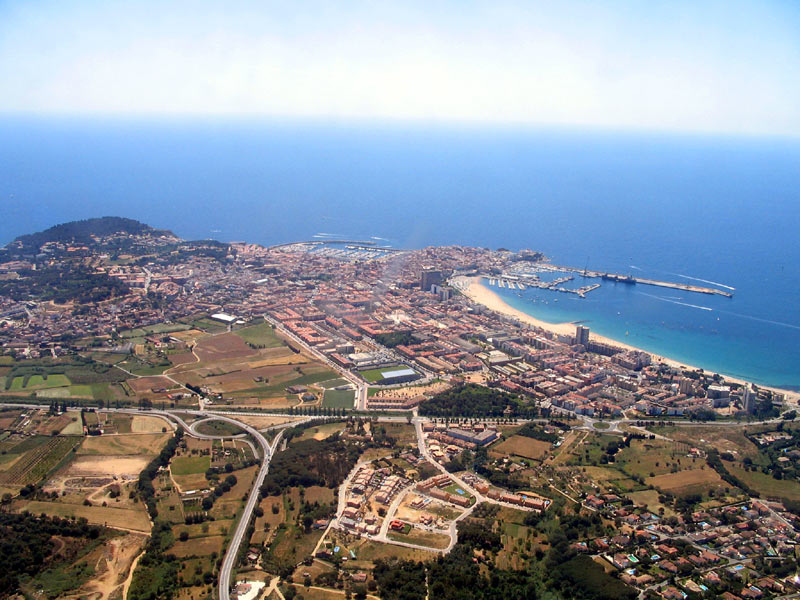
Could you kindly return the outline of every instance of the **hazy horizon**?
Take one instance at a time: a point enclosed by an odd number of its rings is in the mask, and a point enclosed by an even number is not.
[[[363,2],[291,4],[243,2],[222,6],[207,2],[87,2],[5,2],[0,5],[0,79],[6,82],[0,112],[6,115],[89,115],[169,118],[187,116],[335,120],[365,119],[379,122],[493,124],[516,126],[588,128],[606,130],[782,136],[800,136],[800,5],[777,1],[755,2],[591,3],[572,1],[553,6],[540,2],[406,3],[393,5]]]

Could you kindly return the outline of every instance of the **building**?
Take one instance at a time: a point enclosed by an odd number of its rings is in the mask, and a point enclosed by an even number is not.
[[[742,406],[744,411],[751,414],[755,412],[755,402],[756,394],[754,393],[750,383],[748,383],[743,387],[742,398]]]
[[[588,349],[589,343],[589,337],[590,331],[588,327],[580,325],[576,326],[576,344]]]
[[[456,428],[451,428],[446,431],[446,434],[453,438],[461,440],[481,446],[487,445],[496,440],[499,436],[498,431],[488,429],[478,432],[474,432]]]
[[[377,381],[376,384],[381,385],[390,385],[409,382],[417,379],[420,377],[418,373],[409,367],[394,369],[381,372],[381,380]]]
[[[431,291],[431,287],[435,285],[440,286],[444,281],[443,272],[440,270],[428,268],[423,268],[421,275],[421,282],[420,284],[422,291],[428,292]]]

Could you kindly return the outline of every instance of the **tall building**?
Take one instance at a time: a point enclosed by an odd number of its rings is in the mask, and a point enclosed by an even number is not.
[[[425,292],[430,292],[433,285],[441,285],[444,281],[444,279],[442,271],[436,269],[426,268],[422,270],[421,277],[421,290]]]
[[[576,343],[585,347],[583,348],[588,348],[589,340],[590,328],[580,325],[576,326]]]
[[[755,403],[756,395],[753,390],[750,383],[747,383],[743,389],[742,398],[742,402],[743,410],[748,413],[752,413],[755,412]]]

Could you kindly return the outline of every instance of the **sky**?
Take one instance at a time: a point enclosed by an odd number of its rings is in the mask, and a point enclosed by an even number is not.
[[[0,113],[120,115],[201,115],[380,119],[520,123],[630,129],[800,136],[800,2],[760,0],[525,1],[317,1],[140,1],[0,0]]]

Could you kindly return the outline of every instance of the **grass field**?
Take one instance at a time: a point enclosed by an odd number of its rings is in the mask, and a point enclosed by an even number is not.
[[[675,468],[679,471],[698,469],[706,463],[704,459],[686,456],[691,446],[685,444],[659,440],[633,440],[630,446],[618,452],[615,458],[616,466],[630,475],[638,475],[642,477],[647,477],[671,473]]]
[[[523,436],[515,435],[503,441],[499,444],[492,446],[491,451],[503,454],[514,455],[535,460],[538,460],[545,456],[551,447],[550,443]]]
[[[758,453],[758,448],[744,436],[745,427],[726,427],[718,426],[683,428],[679,427],[666,427],[654,427],[649,429],[655,432],[692,446],[706,446],[715,448],[720,452],[731,452],[741,458],[748,456],[754,458]]]
[[[122,434],[102,436],[90,436],[85,438],[77,454],[82,455],[127,456],[143,455],[148,456],[158,454],[171,435],[170,433],[154,433],[152,434]]]
[[[354,405],[355,393],[353,390],[342,390],[326,389],[324,393],[322,404],[323,407],[342,408],[352,409]]]
[[[89,523],[142,532],[149,534],[151,526],[147,513],[143,510],[122,509],[110,507],[76,505],[54,502],[30,501],[22,503],[19,508],[19,512],[26,510],[33,514],[39,514],[44,513],[50,516],[86,518]]]
[[[207,556],[214,552],[220,553],[225,537],[218,535],[216,536],[208,536],[187,540],[186,542],[176,541],[174,545],[170,548],[170,552],[179,558]]]
[[[713,469],[707,467],[703,469],[693,469],[682,471],[675,473],[668,473],[646,478],[646,483],[666,492],[679,496],[695,493],[703,494],[712,488],[720,488],[728,486]]]
[[[663,509],[663,515],[666,517],[674,516],[675,514],[671,508],[659,502],[659,492],[656,490],[641,490],[643,491],[632,492],[625,495],[637,506],[646,506],[648,510],[656,514],[660,514],[660,510]]]
[[[127,330],[119,332],[120,337],[127,339],[148,336],[146,335],[171,333],[173,332],[188,330],[190,326],[183,323],[161,323],[144,327]]]
[[[185,456],[172,459],[171,470],[174,475],[180,476],[198,474],[202,474],[209,469],[211,460],[209,456]]]
[[[774,479],[771,475],[762,473],[761,471],[750,472],[741,467],[725,463],[726,467],[730,473],[739,478],[743,482],[757,491],[763,496],[769,498],[782,498],[795,501],[800,501],[800,483],[792,480],[780,480]]]
[[[206,435],[234,436],[246,433],[244,430],[237,426],[227,422],[218,420],[213,420],[201,423],[196,428],[197,432]]]
[[[382,373],[386,371],[390,371],[395,369],[395,367],[390,367],[389,366],[382,368],[370,369],[357,372],[363,378],[369,383],[375,383],[383,379]]]
[[[329,423],[327,424],[306,428],[301,435],[291,441],[297,441],[311,439],[322,440],[338,432],[343,431],[345,427],[345,423]]]
[[[62,387],[69,386],[71,382],[66,375],[60,374],[50,374],[46,379],[41,375],[31,375],[26,384],[25,377],[19,376],[13,378],[9,391],[31,391],[41,389]]]
[[[247,343],[257,347],[270,348],[279,347],[285,345],[283,340],[275,332],[272,326],[267,321],[235,331],[235,334],[243,339]]]
[[[450,542],[450,538],[448,535],[431,532],[413,528],[406,534],[390,532],[387,537],[393,540],[425,546],[438,549],[446,548]]]

